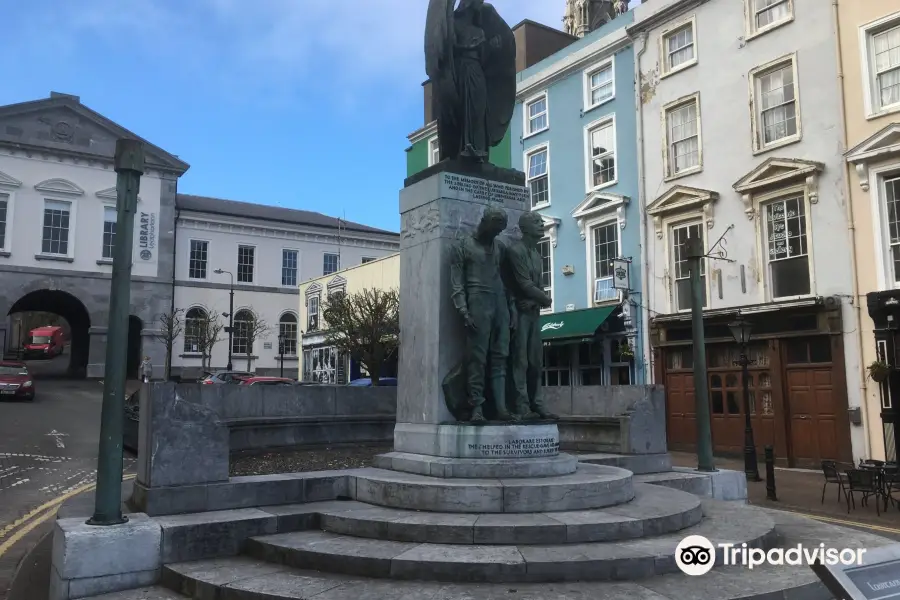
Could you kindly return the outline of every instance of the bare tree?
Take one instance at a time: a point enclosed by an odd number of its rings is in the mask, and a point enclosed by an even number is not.
[[[173,308],[168,312],[159,314],[157,318],[159,325],[158,332],[154,337],[166,347],[165,376],[167,382],[170,378],[173,350],[175,341],[184,331],[183,309],[177,309]]]
[[[201,317],[190,322],[192,333],[198,344],[198,349],[201,354],[201,364],[203,371],[208,368],[214,345],[222,340],[221,335],[224,325],[221,321],[219,315],[215,310],[204,311]]]
[[[396,353],[399,346],[399,294],[396,289],[382,290],[375,288],[368,288],[351,294],[338,293],[330,295],[326,302],[323,315],[327,324],[326,343],[349,355],[363,365],[370,375],[374,387],[378,385],[383,364]]]
[[[234,321],[235,330],[234,335],[236,339],[240,339],[245,344],[244,348],[246,353],[247,363],[247,371],[251,373],[252,363],[253,346],[259,338],[265,337],[270,333],[272,329],[267,322],[258,316],[254,310],[250,309],[242,309],[236,313]]]

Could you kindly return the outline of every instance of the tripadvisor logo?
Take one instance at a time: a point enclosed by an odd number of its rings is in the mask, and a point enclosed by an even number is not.
[[[715,545],[708,539],[703,536],[694,535],[685,538],[676,546],[675,557],[676,563],[680,570],[689,576],[698,576],[708,573],[716,563],[718,552],[722,565],[740,565],[751,569],[766,564],[778,566],[788,565],[792,566],[822,564],[830,566],[841,565],[861,565],[866,549],[848,549],[827,548],[824,543],[809,548],[799,545],[786,548],[774,548],[767,551],[761,548],[751,548],[745,543],[738,545],[730,543],[722,543]]]

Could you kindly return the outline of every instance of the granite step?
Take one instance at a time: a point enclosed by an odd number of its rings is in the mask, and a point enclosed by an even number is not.
[[[707,600],[773,600],[777,599],[832,600],[831,596],[807,566],[763,566],[750,570],[738,567],[717,567],[702,577],[690,577],[674,573],[643,579],[638,582],[521,583],[512,588],[507,584],[485,583],[451,584],[422,581],[404,581],[363,578],[301,570],[263,562],[247,557],[235,557],[169,564],[162,570],[162,585],[113,593],[97,597],[102,600],[207,600],[213,598],[224,600],[278,600],[282,599],[347,600],[595,600],[681,600],[692,598]],[[891,543],[888,539],[859,531],[817,522],[786,512],[764,511],[773,521],[785,547],[800,544],[811,547],[823,543],[830,547],[874,548]]]
[[[547,545],[459,545],[393,541],[354,537],[322,531],[307,531],[250,538],[245,547],[245,553],[259,560],[299,568],[366,577],[453,582],[527,582],[625,580],[640,579],[677,571],[674,549],[686,535],[702,535],[714,543],[746,544],[750,547],[771,548],[777,540],[772,519],[756,507],[730,505],[713,501],[703,501],[704,518],[700,523],[684,530],[659,536],[622,541]]]
[[[451,513],[526,513],[582,510],[608,507],[631,501],[634,496],[631,471],[614,467],[578,463],[576,473],[552,477],[496,479],[450,479],[374,468],[355,471],[355,499],[361,502],[393,508]]]
[[[576,455],[577,460],[583,463],[612,466],[622,468],[630,471],[635,475],[670,472],[672,468],[671,455],[667,453],[653,454],[624,454],[602,453],[586,453]]]
[[[701,500],[694,495],[664,487],[637,483],[634,487],[635,497],[631,502],[604,509],[526,514],[473,514],[424,512],[387,508],[356,502],[320,509],[318,527],[329,533],[391,541],[448,544],[557,544],[611,541],[662,535],[696,525],[702,520]]]
[[[561,453],[555,456],[511,459],[497,458],[451,458],[414,454],[402,452],[390,452],[373,457],[373,464],[376,468],[444,478],[507,478],[546,477],[573,474],[576,470],[580,458],[569,454]]]

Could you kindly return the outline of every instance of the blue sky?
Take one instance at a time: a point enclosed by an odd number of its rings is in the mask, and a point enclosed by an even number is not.
[[[3,3],[4,41],[0,59],[0,105],[45,98],[51,90],[80,96],[83,103],[192,164],[178,186],[181,192],[313,210],[396,231],[399,225],[397,194],[405,174],[406,135],[423,125],[423,29],[427,0],[8,0]],[[493,0],[511,26],[525,17],[560,28],[565,0]]]

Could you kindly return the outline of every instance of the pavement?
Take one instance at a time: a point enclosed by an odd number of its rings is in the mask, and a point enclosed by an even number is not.
[[[64,376],[68,361],[68,353],[47,361],[28,361],[29,369],[35,378],[36,397],[34,402],[0,402],[0,600],[6,600],[14,572],[22,559],[51,529],[57,508],[66,500],[92,489],[95,483],[103,384],[95,380],[66,380]],[[126,454],[125,465],[126,471],[134,466],[135,459]]]

